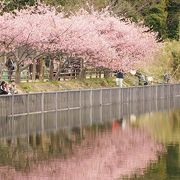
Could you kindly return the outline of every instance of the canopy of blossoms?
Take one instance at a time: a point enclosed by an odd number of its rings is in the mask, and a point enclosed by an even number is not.
[[[11,13],[4,13],[0,18],[0,52],[13,53],[17,60],[21,62],[28,61],[28,59],[33,57],[34,54],[39,53],[53,53],[70,54],[75,56],[79,56],[84,58],[88,64],[97,67],[101,66],[113,69],[121,69],[128,70],[133,68],[131,67],[146,65],[160,46],[156,41],[156,35],[143,26],[138,25],[129,21],[123,21],[115,15],[105,9],[100,12],[96,11],[87,12],[83,9],[74,14],[68,16],[62,12],[57,12],[55,8],[40,4],[34,7],[28,7],[25,9]]]

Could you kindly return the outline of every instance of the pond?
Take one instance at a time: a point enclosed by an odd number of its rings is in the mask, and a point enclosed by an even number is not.
[[[42,180],[46,179],[75,180],[89,180],[136,179],[180,179],[180,98],[159,101],[143,102],[119,105],[119,104],[100,106],[82,109],[66,110],[54,113],[33,114],[25,116],[13,117],[2,119],[0,130],[0,179],[33,179]]]

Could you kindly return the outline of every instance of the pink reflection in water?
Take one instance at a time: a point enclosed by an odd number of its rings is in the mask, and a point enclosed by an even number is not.
[[[134,129],[127,127],[126,129],[116,128],[111,132],[107,132],[99,135],[94,139],[91,135],[84,140],[80,146],[74,147],[74,153],[69,158],[65,159],[58,159],[51,161],[41,163],[38,165],[33,167],[27,174],[20,172],[16,172],[15,170],[6,168],[0,169],[0,177],[7,179],[16,179],[21,180],[25,179],[38,180],[57,180],[55,179],[64,180],[110,180],[118,178],[124,175],[131,176],[133,173],[138,172],[138,174],[143,174],[144,169],[148,166],[151,161],[157,160],[157,154],[163,151],[163,146],[157,143],[143,130],[138,129]]]

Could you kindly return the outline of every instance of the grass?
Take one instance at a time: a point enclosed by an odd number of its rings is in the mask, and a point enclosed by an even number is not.
[[[79,79],[74,80],[62,81],[56,81],[40,82],[42,81],[34,82],[24,82],[17,85],[17,88],[19,92],[42,92],[55,91],[71,89],[78,89],[95,88],[108,87],[112,87],[116,86],[115,83],[115,78],[113,77],[111,78],[97,78],[78,80]]]

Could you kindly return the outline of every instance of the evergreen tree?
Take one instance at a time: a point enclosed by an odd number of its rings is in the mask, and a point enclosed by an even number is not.
[[[178,0],[170,0],[168,6],[168,15],[167,22],[168,32],[168,36],[170,39],[174,39],[178,40],[179,39],[179,35],[180,31],[179,33],[180,19],[180,1]]]
[[[166,21],[167,23],[167,17],[168,15],[166,10],[167,4],[167,0],[160,0],[159,2],[155,3],[154,3],[149,7],[146,8],[144,12],[144,16],[145,24],[151,27],[154,31],[158,32],[159,37],[165,39],[167,36],[167,26]]]
[[[3,1],[4,7],[4,9],[3,9],[5,12],[14,10],[15,9],[20,9],[27,5],[32,5],[30,6],[34,5],[34,4],[36,0],[5,0]]]

